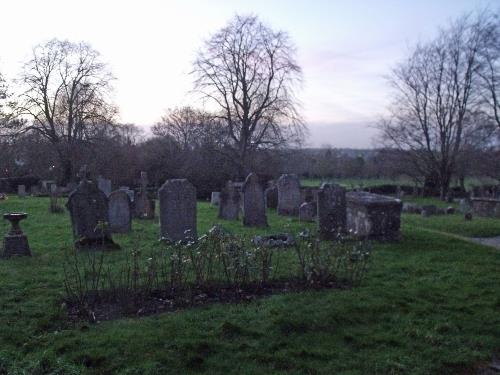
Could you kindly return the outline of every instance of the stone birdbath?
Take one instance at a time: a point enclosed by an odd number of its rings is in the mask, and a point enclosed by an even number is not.
[[[18,256],[31,256],[31,252],[29,247],[28,240],[26,236],[22,231],[20,227],[19,222],[29,216],[25,213],[19,212],[11,212],[3,215],[4,219],[8,220],[11,224],[11,228],[9,232],[5,235],[4,240],[3,253],[3,257]]]

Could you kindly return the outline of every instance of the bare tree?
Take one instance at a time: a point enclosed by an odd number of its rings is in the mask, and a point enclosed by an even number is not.
[[[500,129],[500,15],[496,13],[483,14],[481,21],[484,30],[483,43],[480,53],[481,63],[478,73],[481,78],[481,82],[483,86],[483,98],[487,113],[489,113],[491,118]]]
[[[110,104],[109,95],[111,88],[110,84],[113,78],[106,66],[100,59],[100,54],[84,42],[76,43],[54,39],[44,44],[34,47],[32,58],[24,64],[19,81],[22,90],[17,105],[17,113],[26,120],[3,127],[4,134],[17,134],[35,131],[50,141],[57,153],[62,170],[62,182],[67,182],[73,177],[74,161],[73,155],[76,149],[85,142],[90,142],[102,131],[102,127],[110,124],[116,112],[115,107]]]
[[[273,30],[259,21],[256,16],[237,16],[205,42],[194,63],[195,89],[218,110],[228,137],[228,145],[232,155],[232,160],[236,163],[240,178],[248,172],[251,153],[260,148],[272,148],[299,141],[304,135],[305,127],[297,111],[298,103],[293,92],[301,78],[301,70],[295,59],[295,49],[288,36],[285,32]]]
[[[220,122],[216,116],[205,111],[191,107],[186,106],[184,107],[168,110],[158,123],[153,126],[152,132],[155,136],[171,138],[177,144],[179,148],[185,151],[194,149],[202,144],[206,144],[215,140],[219,143],[224,138],[220,126]]]
[[[394,99],[390,108],[391,116],[380,123],[383,136],[390,145],[405,151],[417,171],[428,180],[433,180],[439,188],[441,198],[445,197],[448,191],[452,175],[456,170],[458,158],[466,143],[466,135],[472,133],[472,128],[484,124],[478,124],[474,115],[481,92],[477,83],[479,70],[481,66],[480,52],[485,40],[485,30],[481,22],[481,16],[475,19],[465,16],[452,24],[448,29],[442,30],[436,40],[423,45],[418,45],[408,59],[395,67],[390,78],[390,82],[394,89]]]

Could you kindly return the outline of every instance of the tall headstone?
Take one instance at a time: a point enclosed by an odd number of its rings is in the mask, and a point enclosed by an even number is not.
[[[231,220],[238,220],[240,208],[240,202],[241,198],[240,193],[234,186],[233,182],[228,181],[225,186],[222,190],[220,196],[219,209],[219,213],[218,217],[222,219]]]
[[[250,173],[247,177],[242,187],[243,197],[243,224],[246,226],[264,227],[268,226],[267,222],[265,202],[264,195],[264,191],[258,177],[255,173]]]
[[[75,242],[75,246],[79,248],[107,246],[108,247],[118,247],[112,240],[111,233],[107,224],[109,223],[108,208],[108,199],[104,193],[100,190],[94,182],[83,178],[75,190],[70,193],[68,199],[66,206],[70,213],[71,220]]]
[[[151,199],[148,195],[147,188],[148,180],[146,172],[141,172],[141,177],[140,181],[141,185],[140,189],[138,193],[134,198],[135,216],[141,219],[154,219],[155,215],[155,204],[154,199]]]
[[[338,185],[333,185],[324,183],[318,192],[317,197],[317,213],[319,229],[319,235],[322,240],[334,240],[338,238],[338,235],[344,233],[346,230],[346,217],[347,213],[346,208],[346,192],[344,188]]]
[[[186,179],[170,179],[165,182],[159,190],[158,194],[160,205],[160,232],[161,238],[176,242],[186,240],[192,238],[197,239],[197,223],[196,200],[196,188]]]
[[[302,202],[301,197],[300,186],[300,182],[298,178],[295,174],[284,174],[279,178],[277,182],[278,194],[278,204],[277,211],[278,215],[291,216],[297,216],[299,212],[299,207]]]
[[[112,233],[127,233],[131,231],[132,216],[131,203],[130,199],[128,195],[125,191],[121,190],[116,190],[111,193],[109,197],[109,206],[108,210],[109,214],[109,226]]]
[[[97,185],[99,189],[105,193],[108,198],[111,194],[112,188],[111,180],[98,176],[97,181]]]
[[[25,185],[18,185],[18,197],[19,197],[23,198],[26,197],[26,190]]]

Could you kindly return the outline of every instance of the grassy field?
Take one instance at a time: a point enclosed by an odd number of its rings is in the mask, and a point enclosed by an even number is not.
[[[48,199],[42,198],[19,199],[12,196],[8,201],[0,201],[0,213],[11,211],[27,211],[30,217],[21,224],[33,250],[33,258],[0,260],[0,374],[163,374],[167,373],[248,374],[467,374],[476,365],[488,362],[494,352],[500,350],[500,251],[462,241],[444,234],[430,233],[426,228],[465,235],[500,235],[500,220],[487,219],[464,222],[460,215],[424,219],[414,215],[403,215],[402,240],[398,243],[376,244],[370,272],[362,285],[351,290],[334,290],[277,295],[252,302],[232,305],[219,304],[142,318],[128,318],[94,324],[68,322],[61,302],[64,295],[62,262],[64,251],[70,247],[72,240],[68,214],[48,214]],[[109,256],[118,258],[138,247],[145,251],[158,245],[159,223],[134,221],[133,233],[114,237],[124,249]],[[295,219],[284,219],[270,212],[268,232],[297,232],[304,226]],[[198,203],[199,234],[217,223],[216,210],[205,203]],[[228,230],[247,236],[260,232],[235,222],[221,222]],[[8,223],[1,220],[0,233],[7,232]]]

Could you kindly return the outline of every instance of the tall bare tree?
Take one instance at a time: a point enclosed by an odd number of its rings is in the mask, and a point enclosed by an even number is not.
[[[20,134],[32,131],[37,132],[51,142],[57,153],[62,171],[61,182],[68,182],[73,176],[75,150],[86,142],[91,142],[96,135],[102,132],[102,127],[111,124],[117,108],[110,104],[109,95],[113,78],[106,65],[101,61],[100,54],[89,45],[83,42],[75,43],[54,39],[46,43],[34,47],[32,57],[24,64],[18,81],[22,90],[17,103],[17,112],[25,121],[17,122],[3,127],[4,134]]]
[[[490,117],[500,129],[500,14],[496,13],[483,14],[481,21],[481,26],[484,30],[483,34],[483,44],[480,53],[481,65],[478,71],[483,87],[483,98],[486,110]]]
[[[278,147],[287,144],[300,141],[305,131],[305,127],[298,113],[298,103],[294,93],[301,78],[301,70],[295,59],[295,49],[287,33],[273,30],[261,22],[254,16],[235,16],[227,25],[209,38],[200,50],[194,63],[195,89],[217,110],[228,135],[228,144],[232,159],[236,164],[241,178],[248,172],[251,153],[260,148]]]
[[[403,155],[408,156],[418,172],[428,180],[433,180],[440,190],[440,195],[443,199],[448,191],[452,175],[456,170],[458,157],[467,143],[466,138],[467,134],[473,134],[473,127],[485,125],[478,123],[475,113],[481,94],[478,73],[481,67],[481,51],[484,45],[487,31],[483,26],[481,15],[474,19],[469,16],[464,16],[455,22],[448,28],[442,30],[437,38],[429,43],[417,46],[409,58],[395,67],[390,77],[390,82],[394,89],[394,99],[390,109],[390,117],[381,122],[382,135],[390,145],[404,151]]]

